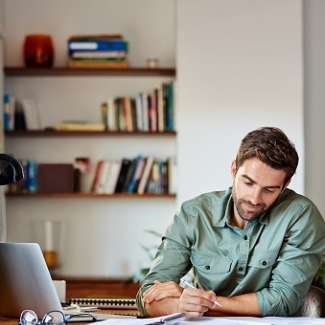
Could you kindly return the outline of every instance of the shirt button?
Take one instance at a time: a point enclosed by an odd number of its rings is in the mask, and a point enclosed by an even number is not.
[[[244,239],[245,240],[249,239],[248,238],[245,234]]]
[[[205,267],[206,270],[209,270],[210,268],[209,264],[208,266],[207,264]]]
[[[239,269],[240,272],[244,270],[243,269],[241,266]]]
[[[263,266],[267,265],[267,263],[268,262],[264,261],[262,263]]]

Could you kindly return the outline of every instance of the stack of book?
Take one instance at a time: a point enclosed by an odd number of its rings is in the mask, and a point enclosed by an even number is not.
[[[139,93],[134,97],[109,97],[106,101],[102,103],[102,120],[105,125],[105,127],[108,131],[133,132],[172,132],[174,129],[174,98],[173,91],[174,85],[172,81],[170,82],[163,82],[156,88],[149,92],[144,91]]]
[[[75,191],[75,166],[71,163],[39,163],[38,161],[31,159],[18,159],[24,171],[24,177],[21,181],[8,185],[8,191],[12,193],[71,193]]]
[[[3,102],[3,112],[4,130],[37,130],[41,129],[41,123],[40,116],[38,108],[37,100],[34,98],[17,98],[9,94],[5,94]]]
[[[176,194],[177,190],[176,174],[177,167],[175,157],[171,156],[164,160],[157,159],[152,156],[145,156],[139,155],[133,159],[125,158],[114,160],[108,160],[102,159],[97,162],[90,191],[97,194],[129,193],[142,194],[146,193],[157,194]]]
[[[128,66],[127,56],[128,50],[128,42],[123,39],[122,35],[118,34],[112,35],[102,34],[104,35],[83,35],[71,36],[68,40],[67,45],[69,58],[68,63],[69,67],[74,68],[127,68]]]

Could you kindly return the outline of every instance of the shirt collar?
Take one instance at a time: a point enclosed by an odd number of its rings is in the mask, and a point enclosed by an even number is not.
[[[228,200],[226,204],[224,217],[216,222],[213,224],[217,227],[232,227],[233,225],[231,218],[231,214],[233,206],[232,190],[232,186],[228,189],[229,195]],[[269,210],[262,214],[262,216],[257,220],[260,224],[267,225],[269,222],[269,218],[270,212]]]

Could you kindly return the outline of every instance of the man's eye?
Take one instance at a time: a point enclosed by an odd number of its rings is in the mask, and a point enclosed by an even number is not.
[[[275,190],[273,189],[266,189],[268,188],[264,189],[265,192],[270,193],[274,193]]]

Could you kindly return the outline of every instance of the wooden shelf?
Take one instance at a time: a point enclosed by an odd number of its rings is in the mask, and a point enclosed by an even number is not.
[[[16,67],[10,66],[12,67],[4,67],[4,75],[7,77],[25,77],[62,76],[154,76],[168,76],[175,77],[176,73],[176,69],[173,67],[152,68],[142,67],[116,68],[112,69],[86,68],[52,67],[54,68],[36,68]]]
[[[116,137],[117,136],[151,136],[149,137],[158,136],[175,136],[177,131],[163,132],[130,132],[96,131],[67,131],[45,130],[14,130],[8,131],[8,129],[5,133],[5,137],[59,137],[66,136],[70,137],[77,136],[112,136]]]
[[[79,193],[11,193],[9,192],[4,195],[9,198],[66,198],[115,198],[113,199],[120,198],[135,198],[133,199],[142,198],[175,198],[177,194],[165,194],[149,193],[145,193],[140,195],[135,193],[123,193],[105,194],[85,193],[87,192]]]

